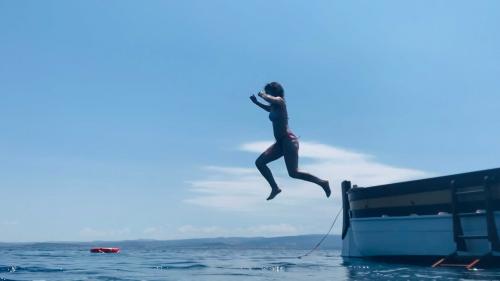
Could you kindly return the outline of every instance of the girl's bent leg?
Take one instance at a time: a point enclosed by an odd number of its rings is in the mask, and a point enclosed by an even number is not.
[[[267,163],[271,162],[279,158],[283,155],[281,147],[275,143],[270,147],[263,153],[258,157],[255,163],[257,168],[269,184],[272,189],[271,193],[267,199],[268,200],[272,199],[281,192],[277,185],[270,169],[268,168]]]
[[[326,196],[329,197],[331,193],[328,181],[319,178],[313,175],[306,172],[300,171],[298,168],[298,152],[299,144],[297,138],[289,138],[283,141],[283,152],[288,173],[290,177],[314,183],[321,186],[325,192]]]

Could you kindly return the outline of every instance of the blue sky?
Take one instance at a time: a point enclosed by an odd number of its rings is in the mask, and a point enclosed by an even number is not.
[[[0,194],[0,241],[109,240],[144,238],[164,239],[221,236],[289,235],[324,232],[339,207],[338,190],[342,179],[365,185],[498,167],[500,110],[500,27],[499,1],[226,1],[0,1]],[[292,129],[301,137],[302,167],[332,181],[335,198],[326,200],[319,187],[287,178],[282,160],[271,165],[284,192],[271,203],[264,200],[270,190],[253,166],[255,157],[272,141],[271,125],[265,113],[251,104],[248,98],[269,81],[280,81],[285,87]]]

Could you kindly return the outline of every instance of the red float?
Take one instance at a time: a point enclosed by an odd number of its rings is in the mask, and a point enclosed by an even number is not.
[[[119,253],[120,249],[118,248],[105,248],[99,247],[101,248],[94,248],[90,249],[90,252],[93,253]]]

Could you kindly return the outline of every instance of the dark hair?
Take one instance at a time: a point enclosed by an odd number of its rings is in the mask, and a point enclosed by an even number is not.
[[[266,93],[270,94],[270,95],[284,98],[284,90],[282,86],[277,82],[271,82],[266,85],[264,89]]]

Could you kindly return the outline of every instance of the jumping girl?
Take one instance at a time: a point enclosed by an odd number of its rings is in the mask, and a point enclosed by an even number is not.
[[[315,176],[298,169],[298,157],[299,143],[297,138],[288,127],[288,117],[283,87],[278,82],[271,82],[265,86],[264,91],[257,95],[270,104],[265,104],[258,101],[254,94],[250,98],[254,103],[269,113],[269,118],[273,125],[273,130],[275,139],[275,143],[259,156],[255,163],[258,169],[270,185],[272,190],[267,200],[271,200],[282,191],[277,185],[271,172],[266,164],[278,159],[282,156],[284,157],[288,173],[290,177],[314,183],[322,187],[327,197],[329,197],[331,193],[328,181],[320,179]]]

